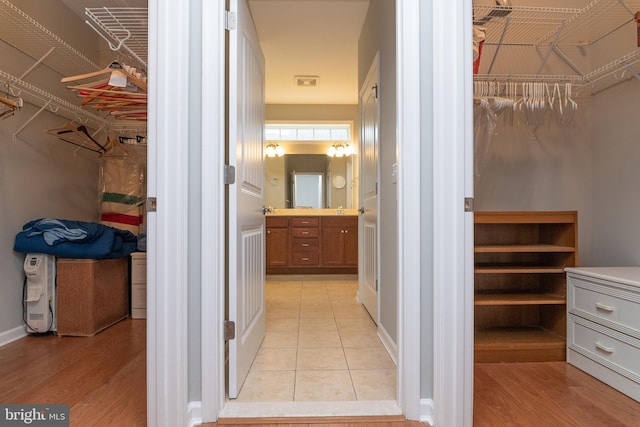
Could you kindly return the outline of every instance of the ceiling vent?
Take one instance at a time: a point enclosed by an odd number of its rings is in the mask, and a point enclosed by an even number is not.
[[[319,76],[305,76],[297,75],[299,76],[294,76],[294,82],[295,86],[300,87],[315,87],[319,85]]]

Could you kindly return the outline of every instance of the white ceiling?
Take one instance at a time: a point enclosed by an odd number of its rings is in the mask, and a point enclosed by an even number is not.
[[[248,0],[251,11],[266,61],[266,103],[271,104],[358,104],[357,48],[359,37],[370,0]],[[147,0],[61,0],[64,4],[84,18],[84,7],[147,7]],[[314,87],[298,87],[293,84],[295,75],[319,76],[319,84]]]
[[[266,103],[271,104],[358,104],[358,60],[357,55],[358,41],[370,0],[249,0],[249,4],[266,61]],[[312,76],[319,76],[319,84],[314,87],[297,87],[294,83],[295,75]]]

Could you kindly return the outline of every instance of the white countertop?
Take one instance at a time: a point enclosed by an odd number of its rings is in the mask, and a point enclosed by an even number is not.
[[[566,272],[598,278],[606,280],[609,280],[634,286],[640,286],[640,266],[628,266],[624,267],[573,267],[564,269]]]

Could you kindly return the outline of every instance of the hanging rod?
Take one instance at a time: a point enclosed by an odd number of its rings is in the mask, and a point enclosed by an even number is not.
[[[7,87],[13,96],[19,96],[29,103],[41,109],[25,122],[13,135],[15,140],[18,133],[24,129],[33,119],[43,111],[47,109],[53,113],[71,120],[79,120],[86,124],[89,122],[91,127],[98,128],[108,124],[105,119],[43,90],[29,83],[25,82],[10,74],[0,70],[0,81],[3,86]]]
[[[99,35],[107,42],[111,50],[116,51],[122,51],[133,59],[137,66],[146,72],[147,68],[148,44],[148,8],[123,7],[86,8],[85,13],[90,20],[84,21]]]

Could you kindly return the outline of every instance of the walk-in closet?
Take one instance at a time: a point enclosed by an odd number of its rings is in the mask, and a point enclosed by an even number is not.
[[[119,2],[1,0],[0,5],[0,165],[2,172],[0,249],[0,344],[5,352],[0,385],[0,400],[5,404],[67,404],[67,412],[57,415],[68,418],[70,406],[75,422],[87,425],[108,417],[99,406],[123,408],[113,419],[121,425],[146,425],[146,254],[147,82],[147,0]],[[108,384],[125,386],[127,398],[110,402]],[[111,355],[113,363],[105,363],[104,355]]]
[[[637,142],[640,131],[635,111],[640,92],[640,2],[623,0],[567,1],[478,1],[474,1],[474,134],[475,282],[474,315],[476,364],[504,363],[505,370],[529,362],[567,362],[619,391],[621,398],[640,400],[637,359],[638,353],[637,303],[640,290],[640,248],[637,244],[640,226],[637,220],[638,198],[633,195],[640,177],[636,164],[640,154]],[[476,405],[484,400],[476,389]]]

